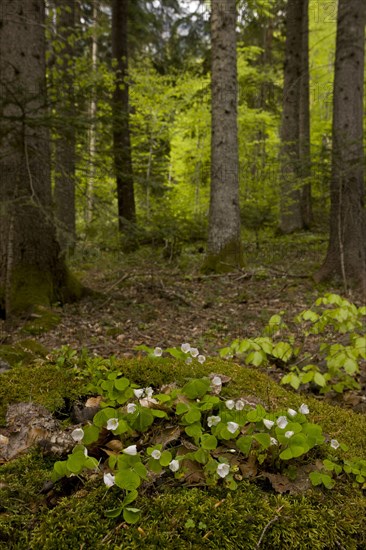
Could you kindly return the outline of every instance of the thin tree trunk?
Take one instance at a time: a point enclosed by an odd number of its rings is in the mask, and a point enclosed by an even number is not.
[[[301,68],[300,90],[299,129],[299,146],[300,168],[300,176],[302,184],[301,197],[301,208],[303,224],[304,228],[309,229],[312,222],[311,176],[310,132],[310,103],[309,78],[309,0],[303,0],[302,5],[302,45]]]
[[[120,232],[124,230],[127,222],[135,222],[136,216],[133,181],[129,120],[129,92],[127,79],[128,69],[128,41],[127,36],[128,0],[113,0],[112,5],[112,58],[116,61],[115,86],[113,97],[113,126],[114,160],[117,188],[119,225]]]
[[[299,178],[299,153],[300,93],[302,46],[302,8],[303,0],[288,0],[286,19],[286,45],[284,75],[283,108],[281,128],[281,151],[280,155],[281,167],[281,179],[280,228],[283,233],[290,233],[303,227],[301,207],[301,184]]]
[[[24,311],[37,304],[48,305],[56,300],[62,301],[69,297],[70,281],[65,265],[60,257],[60,251],[53,222],[51,203],[50,148],[49,132],[46,119],[48,113],[45,97],[45,63],[44,2],[40,0],[2,0],[3,21],[0,27],[0,72],[3,86],[0,101],[0,137],[1,141],[0,176],[0,306],[2,317]]]
[[[91,94],[91,97],[89,109],[89,117],[90,121],[89,134],[89,148],[88,171],[88,177],[86,199],[86,220],[87,224],[91,224],[93,217],[94,194],[95,176],[96,138],[96,126],[97,104],[96,92],[93,87]],[[98,46],[97,34],[98,16],[98,0],[93,0],[93,14],[92,53],[91,51],[92,63],[92,71],[94,75],[97,68]]]
[[[237,119],[237,77],[236,54],[236,0],[211,0],[211,54],[212,58],[211,77],[212,103],[211,170],[211,186],[209,220],[208,249],[204,269],[218,271],[229,271],[242,264],[242,248],[240,230]]]
[[[322,266],[314,277],[318,281],[334,278],[342,279],[346,291],[352,283],[361,287],[366,295],[366,235],[364,169],[363,134],[363,107],[366,5],[364,0],[339,0],[338,9],[334,89],[333,100],[333,130],[331,192],[330,235],[327,256]]]
[[[55,187],[54,194],[56,213],[58,238],[61,248],[66,254],[73,251],[76,239],[75,226],[76,213],[75,208],[75,128],[74,75],[71,67],[74,51],[71,41],[75,28],[75,5],[74,0],[61,1],[56,0],[57,14],[57,39],[62,42],[62,49],[59,53],[60,63],[59,67],[60,75],[56,82],[57,104],[57,135],[55,145]]]

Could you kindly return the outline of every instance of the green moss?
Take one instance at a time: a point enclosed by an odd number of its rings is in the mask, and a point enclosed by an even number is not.
[[[46,348],[41,344],[35,340],[29,339],[24,340],[20,341],[13,345],[0,345],[0,358],[2,359],[11,365],[14,365],[20,362],[29,363],[38,357],[45,357],[48,352]]]
[[[48,308],[38,305],[33,308],[33,312],[30,319],[22,328],[22,332],[34,335],[38,335],[51,330],[59,324],[61,319],[59,315],[58,315]]]
[[[5,419],[5,415],[8,404],[16,402],[29,401],[33,401],[43,405],[51,411],[55,411],[64,407],[65,403],[65,399],[76,399],[82,392],[81,385],[76,381],[74,371],[70,369],[64,369],[55,365],[41,363],[41,361],[31,365],[19,365],[6,372],[1,374],[0,395],[0,425],[4,425]]]
[[[22,266],[14,270],[12,274],[12,281],[10,301],[11,307],[11,313],[15,315],[18,313],[30,310],[35,304],[39,305],[48,306],[52,303],[54,292],[53,284],[51,274],[40,270],[30,266]]]
[[[142,510],[142,518],[139,524],[124,527],[121,517],[115,520],[104,517],[104,510],[117,507],[122,494],[116,486],[106,491],[100,475],[67,497],[60,483],[48,497],[40,494],[41,487],[50,474],[51,463],[34,454],[3,466],[0,482],[0,540],[4,541],[0,548],[39,550],[63,550],[83,547],[93,549],[153,549],[157,548],[178,549],[254,550],[267,526],[260,548],[302,550],[336,550],[342,546],[348,550],[361,550],[366,548],[366,498],[359,487],[354,487],[346,480],[339,480],[333,490],[314,488],[299,496],[278,495],[260,479],[255,482],[241,481],[237,492],[230,492],[220,487],[210,489],[179,487],[174,486],[170,477],[160,485],[141,489],[141,494],[134,505]],[[268,409],[297,407],[304,401],[309,405],[311,420],[321,423],[325,431],[350,446],[349,455],[366,457],[366,417],[284,390],[270,379],[264,371],[246,368],[222,360],[207,360],[205,364],[188,365],[179,361],[163,359],[137,359],[129,361],[121,360],[117,368],[137,384],[158,386],[175,382],[180,385],[189,378],[203,376],[212,372],[230,375],[231,381],[224,387],[223,394],[229,396],[257,397],[265,402]],[[0,388],[0,401],[12,391],[15,397],[31,384],[32,399],[54,409],[57,401],[61,402],[66,396],[71,398],[82,390],[74,388],[73,372],[48,365],[14,368],[11,373],[4,373],[5,389]],[[187,520],[193,520],[193,528],[186,525]]]
[[[208,253],[205,258],[202,268],[202,273],[208,273],[212,272],[219,273],[224,273],[232,271],[235,269],[244,265],[242,242],[234,240],[224,246],[218,254],[212,254]]]

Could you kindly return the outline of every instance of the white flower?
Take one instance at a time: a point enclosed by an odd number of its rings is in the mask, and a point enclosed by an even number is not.
[[[181,346],[181,351],[183,351],[185,353],[189,353],[191,349],[191,347],[189,343],[183,343]]]
[[[161,456],[161,451],[160,451],[156,449],[151,453],[152,458],[156,459],[154,460],[159,460]]]
[[[154,356],[158,357],[162,356],[163,351],[162,348],[158,347],[156,347],[153,352]]]
[[[225,478],[229,473],[230,471],[230,467],[228,464],[222,463],[217,466],[217,473],[221,478]]]
[[[287,426],[288,422],[287,418],[284,416],[279,416],[276,422],[278,426],[282,429],[283,429]]]
[[[239,426],[240,425],[235,422],[228,422],[227,425],[227,429],[230,433],[234,434],[239,427]]]
[[[292,431],[288,431],[285,433],[285,437],[289,439],[290,438],[294,435],[294,432]]]
[[[206,357],[203,355],[198,355],[197,359],[199,363],[203,364],[206,360]]]
[[[107,422],[107,429],[112,431],[117,429],[118,427],[119,422],[117,418],[110,418]]]
[[[79,442],[83,439],[84,435],[84,432],[82,428],[77,428],[72,431],[71,436],[74,441]]]
[[[115,476],[114,476],[110,473],[105,473],[103,477],[105,485],[108,487],[112,487],[115,483]]]
[[[180,465],[178,460],[173,460],[169,463],[169,467],[172,472],[174,472],[178,471]]]
[[[85,447],[84,452],[84,456],[88,457],[88,451]]]
[[[132,456],[137,455],[137,449],[136,445],[132,445],[124,449],[123,450],[124,453]]]
[[[127,412],[128,414],[132,414],[136,411],[137,405],[134,403],[129,403],[127,406]]]
[[[211,382],[213,383],[211,384],[215,386],[220,386],[222,385],[222,381],[220,377],[219,376],[215,376],[215,378],[214,376]]]
[[[152,387],[148,387],[144,389],[145,393],[148,398],[151,398],[154,392],[153,393],[153,389]]]
[[[136,398],[140,399],[144,394],[144,389],[135,389],[133,390],[135,397],[136,395]]]
[[[273,437],[270,437],[270,441],[271,445],[278,445],[278,441]]]
[[[293,417],[296,416],[297,412],[294,410],[295,409],[289,408],[287,412],[289,416]]]
[[[208,428],[209,427],[216,426],[221,420],[220,416],[209,416],[207,419]]]
[[[185,362],[187,364],[193,363],[192,362],[192,357],[188,357]]]
[[[244,401],[243,401],[239,399],[236,403],[235,406],[236,410],[240,411],[244,409],[245,405]]]
[[[338,441],[336,439],[332,439],[330,443],[330,446],[334,449],[336,450],[340,445]]]
[[[199,350],[196,348],[190,348],[190,352],[191,356],[195,358],[196,357],[199,355]]]
[[[232,400],[227,400],[225,403],[226,407],[230,410],[232,410],[235,406],[235,402]]]
[[[271,429],[273,427],[274,423],[275,422],[268,419],[263,419],[263,422],[265,426],[267,429]]]
[[[302,404],[300,408],[299,407],[299,412],[302,414],[306,415],[309,414],[309,409],[307,405],[306,404]]]

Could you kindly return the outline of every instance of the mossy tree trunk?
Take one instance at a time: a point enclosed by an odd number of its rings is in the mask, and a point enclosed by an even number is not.
[[[40,0],[2,0],[0,31],[0,73],[1,77],[0,130],[1,149],[0,164],[0,309],[3,317],[23,311],[36,304],[49,305],[52,301],[66,299],[70,282],[66,268],[60,257],[60,252],[52,217],[49,142],[49,132],[47,128],[47,111],[45,97],[45,59],[44,2]]]
[[[240,230],[239,186],[238,161],[237,116],[237,72],[236,49],[236,0],[211,0],[211,51],[212,61],[211,69],[212,113],[211,156],[211,186],[209,220],[208,249],[203,270],[224,271],[229,271],[242,264],[242,248]]]
[[[56,211],[58,239],[63,252],[68,253],[74,250],[76,236],[75,231],[75,145],[75,108],[73,79],[74,81],[73,66],[74,49],[72,41],[75,29],[75,0],[56,0],[57,14],[57,39],[60,43],[61,49],[58,55],[59,62],[58,76],[56,80],[56,109],[57,121],[55,145],[55,184],[54,195]]]
[[[112,57],[116,64],[115,73],[115,86],[113,96],[113,127],[114,161],[117,186],[119,228],[122,232],[126,227],[126,222],[134,222],[136,218],[131,151],[129,120],[129,89],[127,80],[128,66],[128,41],[127,36],[128,0],[113,0],[112,5]]]
[[[299,146],[300,168],[300,177],[302,185],[301,194],[301,209],[303,225],[304,229],[309,229],[312,222],[312,201],[311,178],[310,130],[310,101],[309,78],[309,0],[303,0],[302,5],[302,40],[301,63],[300,94],[299,123]]]
[[[302,60],[302,12],[303,0],[288,0],[286,15],[286,41],[284,74],[283,107],[281,126],[281,144],[280,161],[281,165],[280,172],[281,181],[280,224],[280,228],[283,233],[290,233],[303,227],[303,221],[301,207],[301,195],[299,149],[300,117],[300,91]]]
[[[366,233],[363,138],[363,113],[366,5],[364,0],[339,0],[338,8],[334,88],[333,99],[333,129],[331,190],[330,235],[326,259],[314,278],[319,281],[335,278],[341,279],[346,290],[351,283],[361,287],[366,294]]]

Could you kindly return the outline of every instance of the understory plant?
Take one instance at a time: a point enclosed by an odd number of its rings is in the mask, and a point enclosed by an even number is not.
[[[72,435],[76,445],[66,460],[55,462],[53,477],[55,481],[64,476],[83,475],[88,470],[99,472],[107,488],[118,488],[121,495],[118,507],[106,511],[107,516],[116,517],[122,514],[125,522],[134,523],[140,519],[141,510],[134,506],[141,485],[152,484],[158,479],[166,481],[211,487],[220,484],[233,491],[243,478],[256,477],[261,472],[281,473],[292,472],[301,462],[313,463],[310,479],[314,485],[322,484],[330,489],[338,475],[352,475],[360,484],[364,478],[364,464],[360,461],[349,464],[341,459],[339,451],[348,449],[333,438],[325,447],[326,438],[320,425],[309,421],[309,407],[304,403],[297,409],[267,411],[262,404],[252,405],[243,398],[232,399],[220,396],[225,377],[221,375],[192,379],[180,388],[170,385],[155,390],[151,387],[139,387],[117,371],[112,371],[103,378],[99,375],[93,387],[101,397],[100,409],[91,422],[74,429]],[[186,357],[192,351],[197,358],[196,349],[183,343],[180,350]],[[326,450],[327,461],[322,464],[314,459]],[[337,465],[330,470],[329,464]]]
[[[294,318],[290,327],[284,320],[284,312],[271,316],[262,336],[256,338],[236,339],[228,346],[219,351],[221,357],[228,358],[236,357],[251,365],[258,367],[275,364],[288,371],[282,378],[281,383],[291,385],[295,390],[309,385],[323,394],[332,390],[340,394],[345,390],[356,390],[361,388],[358,379],[361,365],[366,365],[366,330],[365,325],[366,307],[358,307],[335,293],[318,298],[312,308],[303,311]]]

